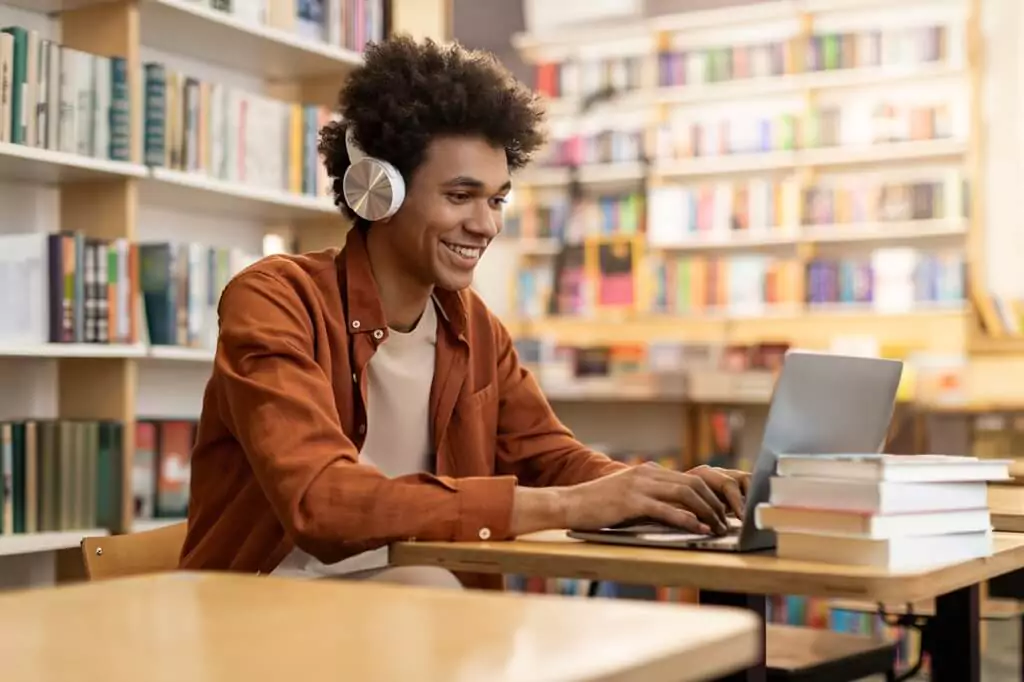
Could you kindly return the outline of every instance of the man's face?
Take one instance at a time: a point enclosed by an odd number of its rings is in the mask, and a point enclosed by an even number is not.
[[[463,289],[471,285],[475,268],[487,246],[502,229],[502,208],[510,188],[510,178],[504,149],[490,145],[486,140],[476,137],[445,136],[435,138],[428,146],[424,161],[408,183],[406,198],[401,208],[387,223],[378,225],[374,229],[383,231],[402,265],[424,284],[454,291]]]

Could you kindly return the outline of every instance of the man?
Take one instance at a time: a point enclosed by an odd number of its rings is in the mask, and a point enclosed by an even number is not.
[[[343,250],[266,258],[234,277],[219,301],[220,335],[213,374],[207,386],[193,459],[188,531],[181,567],[313,576],[341,575],[387,579],[386,544],[397,540],[498,541],[537,530],[561,528],[596,529],[638,517],[650,517],[697,532],[724,532],[726,511],[742,512],[746,475],[702,466],[685,474],[654,466],[628,467],[582,446],[556,418],[531,374],[521,366],[508,331],[470,288],[476,263],[502,227],[502,206],[511,188],[510,172],[523,167],[542,142],[542,110],[535,97],[487,55],[396,37],[371,47],[340,93],[342,120],[323,129],[320,144],[341,210],[356,221]],[[380,173],[353,188],[346,180],[346,170],[362,168],[365,156],[390,162],[394,174]],[[355,192],[387,176],[391,189],[381,219],[367,219],[381,207]]]

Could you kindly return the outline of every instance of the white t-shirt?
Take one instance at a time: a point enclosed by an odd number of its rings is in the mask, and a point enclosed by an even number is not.
[[[434,302],[430,299],[416,327],[406,334],[390,330],[388,337],[377,349],[367,366],[367,434],[359,456],[360,462],[376,467],[389,478],[423,471],[433,450],[429,402],[434,372],[438,320]],[[277,576],[302,577],[335,576],[387,566],[388,559],[386,547],[360,554],[334,564],[326,565],[296,547],[271,574]]]

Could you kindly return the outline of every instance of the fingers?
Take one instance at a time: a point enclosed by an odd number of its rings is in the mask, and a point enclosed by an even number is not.
[[[715,480],[712,474],[720,476],[723,481],[728,479],[723,475],[717,474],[716,470],[709,467],[699,467],[691,472],[684,473],[668,469],[659,469],[648,473],[659,481],[676,486],[684,486],[691,489],[714,513],[724,532],[727,530],[726,509],[719,495],[708,483],[708,479]],[[673,499],[666,500],[672,502],[685,502],[677,496]],[[714,529],[716,525],[716,519],[707,519]],[[699,471],[700,475],[694,473]]]
[[[738,483],[735,480],[731,479],[724,483],[721,491],[729,507],[735,516],[739,519],[743,519],[745,514],[745,497]]]
[[[668,503],[649,498],[644,511],[645,515],[672,526],[695,533],[707,535],[711,533],[711,528],[700,520],[691,512]]]
[[[691,512],[713,532],[717,534],[724,534],[728,529],[725,517],[725,510],[722,504],[700,479],[691,476],[688,480],[670,482],[663,480],[653,481],[645,492],[656,501],[667,503],[673,506],[682,507]],[[706,495],[699,492],[700,486],[707,490]]]
[[[729,469],[721,469],[721,471],[737,482],[744,496],[748,495],[751,478],[751,474],[745,471]]]
[[[737,479],[731,475],[732,471],[724,470],[709,469],[702,477],[715,492],[725,500],[733,514],[738,518],[743,519],[745,512],[745,500],[743,492]]]
[[[722,501],[703,479],[694,476],[688,478],[688,489],[692,491],[694,495],[703,501],[713,512],[715,516],[715,521],[720,528],[716,531],[724,534],[728,530],[727,515],[726,508]],[[713,529],[716,524],[712,524]]]

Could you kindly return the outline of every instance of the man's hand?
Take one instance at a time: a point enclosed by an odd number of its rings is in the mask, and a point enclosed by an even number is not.
[[[718,497],[726,502],[729,508],[737,518],[743,519],[745,511],[746,497],[748,493],[751,478],[749,473],[743,471],[711,467],[707,465],[702,465],[688,471],[687,473],[700,477]]]
[[[726,520],[727,506],[742,516],[745,479],[729,471],[703,466],[684,473],[649,463],[619,472],[582,484],[563,489],[561,493],[565,506],[566,524],[568,528],[580,530],[596,530],[634,519],[645,517],[697,533],[725,534],[728,529]]]

